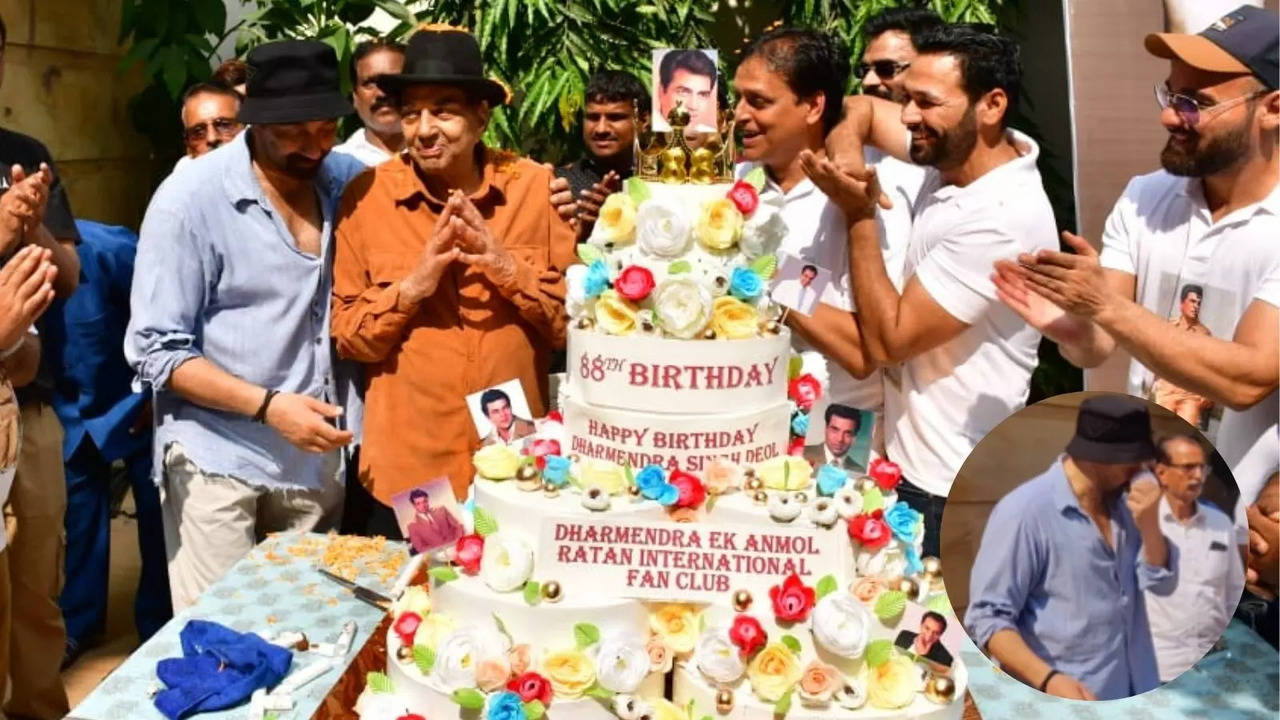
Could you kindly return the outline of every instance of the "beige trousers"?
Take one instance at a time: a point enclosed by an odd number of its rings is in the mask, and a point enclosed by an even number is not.
[[[343,486],[338,475],[339,458],[336,452],[330,453],[323,477],[323,488],[316,490],[285,490],[256,488],[234,477],[205,473],[188,458],[179,444],[173,443],[166,448],[160,491],[172,602],[175,614],[195,603],[200,594],[270,533],[286,531],[312,531],[325,532],[338,527],[343,504]]]
[[[21,407],[22,441],[5,519],[10,532],[2,573],[7,575],[8,592],[4,592],[5,579],[0,577],[0,605],[8,603],[10,607],[0,607],[0,640],[8,644],[0,653],[0,681],[8,674],[11,690],[3,711],[13,716],[52,720],[65,716],[70,708],[59,669],[65,652],[66,632],[58,601],[64,580],[66,487],[62,454],[63,430],[51,406],[35,401]],[[3,633],[7,621],[8,633]]]

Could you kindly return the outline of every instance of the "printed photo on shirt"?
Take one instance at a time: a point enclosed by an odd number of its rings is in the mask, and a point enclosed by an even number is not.
[[[1189,281],[1185,278],[1165,272],[1160,279],[1160,307],[1168,308],[1165,315],[1170,324],[1182,332],[1225,339],[1231,339],[1238,318],[1232,318],[1229,309],[1237,307],[1235,292],[1229,289],[1211,286],[1199,280]],[[1171,380],[1155,376],[1149,369],[1143,368],[1143,388],[1145,397],[1159,405],[1170,410],[1204,433],[1212,440],[1216,438],[1217,430],[1225,408],[1202,395],[1181,387]]]
[[[700,132],[712,132],[718,129],[718,51],[711,49],[656,49],[652,51],[653,72],[653,109],[651,125],[656,132],[669,132],[671,127],[667,120],[669,113],[679,104],[689,113],[688,130]]]
[[[467,396],[466,404],[483,444],[515,444],[535,433],[535,428],[527,400],[518,377]]]
[[[804,455],[815,467],[830,464],[857,475],[865,474],[869,465],[876,420],[875,412],[857,408],[844,404],[827,402],[824,397],[817,402],[811,412]]]
[[[414,553],[418,554],[449,546],[466,533],[462,511],[456,500],[448,476],[441,476],[392,497],[392,506],[404,537],[408,539]]]
[[[1056,396],[1021,409],[981,439],[960,469],[944,509],[940,535],[940,558],[947,595],[959,624],[979,648],[1008,675],[1048,694],[1071,699],[1112,700],[1144,693],[1174,679],[1200,661],[1221,638],[1240,601],[1244,583],[1242,534],[1233,513],[1240,494],[1227,466],[1205,435],[1168,409],[1130,394],[1080,392]],[[1028,661],[1028,651],[1044,664]]]
[[[832,279],[830,271],[796,255],[781,253],[781,260],[776,280],[770,296],[773,301],[803,315],[811,315],[818,302]]]
[[[961,638],[962,629],[956,619],[909,601],[894,632],[894,645],[911,654],[914,660],[936,673],[945,675],[949,674],[962,643]]]

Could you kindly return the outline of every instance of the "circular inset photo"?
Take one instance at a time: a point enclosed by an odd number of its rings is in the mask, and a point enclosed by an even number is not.
[[[1222,636],[1241,597],[1245,581],[1243,537],[1231,516],[1239,493],[1226,465],[1199,431],[1168,410],[1130,395],[1081,392],[1057,396],[1024,408],[1001,423],[978,444],[961,469],[949,494],[940,533],[943,576],[955,614],[978,648],[1011,677],[1050,695],[1081,700],[1114,700],[1143,693],[1177,677],[1201,659]]]

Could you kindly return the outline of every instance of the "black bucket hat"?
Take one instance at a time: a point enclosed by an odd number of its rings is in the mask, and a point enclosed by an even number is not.
[[[1109,464],[1123,464],[1147,462],[1156,458],[1156,449],[1152,439],[1150,415],[1146,402],[1135,397],[1116,394],[1107,394],[1087,398],[1082,402],[1078,411],[1076,433],[1065,449],[1072,458],[1091,462]]]
[[[315,40],[286,40],[262,45],[253,49],[247,57],[248,77],[245,97],[238,115],[240,121],[247,124],[272,124],[295,123],[335,119],[353,113],[353,107],[340,91],[337,56],[329,45]]]
[[[465,29],[442,25],[425,27],[414,33],[407,45],[402,73],[379,76],[376,81],[385,91],[397,93],[406,86],[417,84],[437,84],[461,86],[471,91],[494,107],[506,104],[509,94],[506,86],[484,75],[480,50],[475,38]]]

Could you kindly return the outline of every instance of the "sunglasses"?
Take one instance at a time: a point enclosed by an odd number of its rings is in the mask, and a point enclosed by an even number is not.
[[[1189,126],[1194,126],[1200,123],[1202,116],[1219,112],[1264,94],[1267,91],[1257,91],[1231,99],[1215,103],[1203,103],[1188,95],[1173,92],[1164,83],[1157,83],[1154,88],[1157,102],[1161,109],[1172,108],[1182,121]]]
[[[865,78],[870,70],[874,69],[877,76],[883,80],[891,79],[909,67],[910,63],[900,62],[889,60],[880,60],[869,63],[865,62],[858,63],[855,68],[856,76],[860,78]]]
[[[205,140],[210,131],[220,138],[226,140],[232,138],[241,128],[241,124],[236,120],[225,117],[190,126],[184,129],[183,135],[187,142],[199,142]]]

